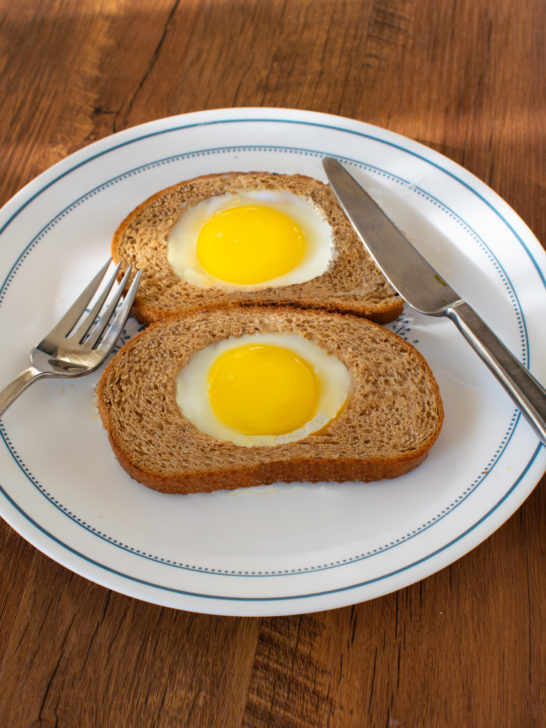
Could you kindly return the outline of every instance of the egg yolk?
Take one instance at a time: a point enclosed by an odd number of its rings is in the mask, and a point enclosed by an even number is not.
[[[209,372],[208,379],[208,390],[211,407],[218,418],[227,426],[245,435],[279,435],[294,431],[313,418],[316,413],[320,390],[318,378],[312,366],[290,349],[266,344],[243,346],[227,350],[216,359]]]
[[[291,217],[276,209],[261,205],[242,205],[217,211],[202,227],[197,240],[196,249],[198,259],[203,268],[211,275],[225,282],[237,284],[255,284],[274,279],[292,270],[303,258],[306,246],[305,236],[301,229]]]

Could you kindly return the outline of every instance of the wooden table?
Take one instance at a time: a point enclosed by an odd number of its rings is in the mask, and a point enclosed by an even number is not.
[[[458,562],[418,584],[364,604],[316,614],[273,618],[226,618],[179,612],[124,597],[75,575],[36,551],[5,524],[0,525],[0,724],[1,728],[94,726],[303,727],[537,727],[546,725],[545,543],[546,503],[543,481],[517,513],[488,540]],[[158,0],[1,0],[0,138],[2,142],[0,201],[4,202],[33,177],[74,150],[118,130],[159,117],[201,109],[237,106],[283,106],[330,112],[376,124],[423,142],[465,166],[505,198],[542,240],[546,240],[545,192],[545,2],[539,0]]]

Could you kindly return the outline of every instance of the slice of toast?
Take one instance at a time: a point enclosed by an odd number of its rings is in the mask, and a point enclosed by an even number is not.
[[[399,336],[359,316],[281,307],[223,307],[205,312],[197,311],[152,324],[123,347],[104,371],[97,389],[98,408],[116,458],[130,475],[151,488],[170,493],[189,493],[289,481],[368,481],[399,476],[420,464],[439,435],[444,414],[438,386],[426,361],[418,351]],[[176,399],[176,377],[192,355],[212,343],[231,337],[263,332],[281,332],[300,335],[338,358],[347,368],[351,379],[350,396],[341,411],[325,428],[296,442],[270,446],[242,447],[203,433],[183,416]]]
[[[122,273],[131,263],[134,270],[142,269],[142,278],[133,309],[134,316],[146,324],[199,307],[206,308],[219,305],[293,305],[297,307],[359,314],[380,323],[394,320],[402,312],[403,302],[390,286],[364,248],[338,204],[330,187],[310,177],[254,172],[209,175],[183,182],[161,191],[146,200],[128,215],[115,232],[111,247],[113,259],[122,263]],[[303,283],[266,288],[259,290],[236,290],[219,287],[201,288],[187,282],[173,272],[167,258],[169,234],[184,210],[208,198],[236,191],[256,190],[284,190],[310,200],[332,228],[334,249],[331,264],[325,272]]]

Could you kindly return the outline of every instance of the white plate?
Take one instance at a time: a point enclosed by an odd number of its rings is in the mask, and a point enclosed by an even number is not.
[[[272,615],[315,611],[368,600],[420,580],[462,556],[498,528],[527,497],[545,470],[546,452],[503,391],[448,321],[425,318],[409,311],[392,327],[417,345],[428,360],[438,380],[445,405],[445,426],[425,464],[404,477],[379,483],[269,486],[188,496],[159,495],[130,479],[114,460],[95,408],[94,391],[100,373],[72,381],[44,380],[27,389],[2,418],[0,513],[23,537],[64,566],[106,587],[150,602],[193,611],[231,615]],[[188,114],[139,126],[94,143],[46,171],[17,194],[0,213],[0,328],[5,343],[0,378],[5,384],[27,365],[27,351],[52,325],[107,256],[112,235],[120,220],[150,193],[192,176],[230,170],[262,170],[305,174],[324,179],[320,157],[331,154],[343,159],[447,278],[542,382],[546,380],[546,344],[544,333],[546,255],[524,223],[494,192],[459,166],[422,145],[382,129],[352,120],[320,114],[284,109],[229,109]]]

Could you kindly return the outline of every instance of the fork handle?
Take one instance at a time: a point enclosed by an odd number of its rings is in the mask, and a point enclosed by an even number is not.
[[[47,374],[32,366],[31,366],[26,369],[14,380],[0,392],[0,417],[9,406],[19,395],[26,388],[34,381]]]

